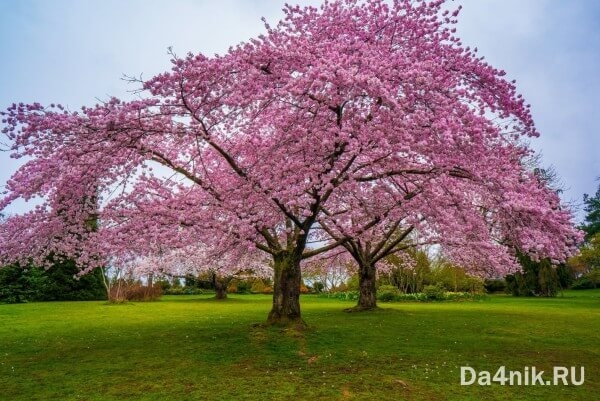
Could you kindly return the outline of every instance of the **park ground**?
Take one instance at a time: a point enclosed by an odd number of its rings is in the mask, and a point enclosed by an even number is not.
[[[302,297],[303,316],[310,327],[302,332],[254,325],[265,320],[271,303],[270,297],[259,295],[232,295],[228,301],[215,301],[208,296],[170,296],[156,302],[111,305],[104,302],[65,302],[0,305],[0,400],[425,400],[593,400],[600,392],[600,290],[568,291],[556,298],[517,298],[495,294],[481,301],[382,304],[382,310],[366,313],[347,313],[342,311],[353,303],[313,296]],[[495,382],[490,386],[460,386],[460,366],[494,372],[502,365],[508,370],[521,370],[533,366],[550,373],[554,366],[585,367],[585,382],[579,386],[503,386]]]

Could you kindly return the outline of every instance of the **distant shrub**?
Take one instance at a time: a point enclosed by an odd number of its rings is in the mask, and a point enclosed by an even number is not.
[[[154,301],[159,299],[162,295],[162,288],[159,286],[150,287],[141,285],[140,283],[133,283],[122,281],[122,282],[114,284],[111,288],[109,296],[109,301],[114,302],[137,301]]]
[[[253,282],[251,288],[250,287],[250,292],[254,294],[260,293],[264,293],[265,285],[262,280],[257,280]]]
[[[317,281],[313,283],[312,287],[314,292],[317,293],[321,293],[324,291],[325,287],[324,283],[319,281]]]
[[[162,293],[165,295],[199,295],[204,293],[206,292],[201,289],[196,287],[189,287],[185,286],[187,287],[172,287],[167,290],[166,290]]]
[[[28,300],[39,298],[39,294],[37,290],[42,287],[47,279],[42,276],[44,270],[36,269],[24,269],[18,266],[12,266],[0,267],[0,303],[22,303]]]
[[[163,292],[165,296],[166,295],[184,295],[184,287],[171,287]]]
[[[417,301],[422,302],[429,301],[424,293],[408,293],[406,294],[399,294],[399,295],[395,297],[394,301],[400,302],[404,302]]]
[[[158,280],[153,284],[161,288],[165,295],[172,286],[171,282],[165,279],[160,279],[162,280]]]
[[[359,292],[357,291],[339,291],[341,292],[337,292],[323,293],[318,295],[319,297],[326,298],[337,299],[347,301],[357,301],[359,297]]]
[[[182,289],[183,295],[199,295],[204,293],[205,291],[204,292],[201,288],[195,287],[183,287]]]
[[[310,292],[307,286],[303,284],[301,284],[300,289],[300,293],[302,294],[306,294]]]
[[[390,285],[384,285],[380,286],[377,292],[377,299],[380,301],[385,302],[389,302],[397,300],[398,296],[400,295],[400,291],[399,290],[396,286]]]
[[[596,288],[596,283],[589,278],[585,276],[578,279],[573,283],[571,288],[574,290],[579,290],[592,289]]]
[[[328,291],[331,292],[341,292],[354,291],[358,291],[358,287],[355,289],[350,289],[347,283],[342,283],[338,285],[333,287]]]
[[[343,291],[358,291],[359,289],[359,278],[358,274],[353,274],[345,284],[345,289],[344,287]],[[338,286],[342,288],[342,285]]]
[[[445,292],[439,287],[433,286],[436,290],[431,290],[432,294],[435,294],[435,298],[431,298],[431,294],[422,293],[400,293],[396,287],[392,286],[381,286],[378,292],[377,299],[382,302],[416,302],[447,301],[459,302],[460,301],[470,301],[486,299],[487,295],[468,292]],[[359,297],[359,291],[345,291],[347,292],[327,293],[319,294],[319,297],[325,298],[336,299],[347,301],[357,301]],[[388,287],[396,288],[396,291],[391,288]]]
[[[484,282],[484,287],[486,292],[489,293],[504,293],[506,290],[506,281],[503,279],[486,279]]]
[[[590,270],[585,276],[586,277],[596,284],[596,287],[600,287],[600,268],[594,268]]]
[[[459,292],[463,293],[465,292],[476,293],[481,294],[485,292],[484,281],[480,278],[469,276],[464,280],[465,286],[461,289],[459,289],[455,292]]]
[[[462,301],[481,300],[486,299],[486,295],[482,293],[462,292],[446,292],[444,295],[446,301]]]
[[[247,281],[245,280],[241,280],[237,282],[237,290],[236,292],[240,294],[246,294],[251,292],[251,284]]]
[[[445,291],[442,287],[435,285],[428,285],[423,288],[423,292],[428,300],[437,301],[446,299],[445,298]]]

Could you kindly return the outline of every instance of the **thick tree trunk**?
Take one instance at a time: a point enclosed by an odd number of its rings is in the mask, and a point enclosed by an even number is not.
[[[374,264],[369,262],[361,262],[359,265],[359,296],[358,303],[354,310],[372,310],[377,308],[376,299],[376,270]]]
[[[222,282],[217,280],[216,284],[215,285],[215,299],[222,300],[228,299],[227,298],[227,288],[226,284],[222,283]]]
[[[227,299],[227,283],[223,280],[219,280],[217,274],[213,273],[213,285],[215,289],[215,299],[219,300],[223,300]]]
[[[293,253],[285,252],[274,256],[274,287],[272,308],[268,316],[268,324],[289,325],[305,325],[301,318],[300,301],[301,272],[300,267],[300,258]]]

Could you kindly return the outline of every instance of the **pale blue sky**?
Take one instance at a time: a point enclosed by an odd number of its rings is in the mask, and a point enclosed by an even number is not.
[[[0,108],[5,108],[12,102],[59,102],[73,109],[95,103],[97,98],[105,99],[110,95],[127,98],[130,87],[120,79],[122,74],[150,76],[169,68],[168,45],[181,55],[189,51],[209,53],[224,52],[230,46],[262,32],[261,15],[274,24],[278,20],[284,0],[263,1],[119,0],[78,1],[74,0],[0,0]],[[457,29],[465,44],[478,47],[481,54],[496,67],[506,70],[511,79],[516,79],[519,90],[532,105],[534,117],[542,136],[531,143],[534,148],[542,151],[544,164],[554,165],[566,187],[563,200],[581,203],[582,194],[595,192],[600,174],[600,77],[600,2],[593,0],[556,1],[552,0],[465,0],[453,2],[464,6]],[[17,165],[5,152],[0,152],[0,186],[4,184]],[[16,204],[8,212],[23,211],[26,205]]]

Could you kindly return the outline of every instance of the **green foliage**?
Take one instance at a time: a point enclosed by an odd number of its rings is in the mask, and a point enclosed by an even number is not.
[[[15,265],[0,267],[0,302],[7,303],[22,303],[34,299],[38,296],[38,290],[41,286],[44,279],[39,269],[24,269]]]
[[[551,297],[556,296],[560,288],[558,277],[556,269],[547,263],[543,263],[540,268],[539,273],[538,281],[540,290],[539,294],[543,296]]]
[[[260,278],[249,279],[248,282],[250,288],[249,292],[253,294],[270,294],[273,290],[271,285],[271,281]]]
[[[103,274],[100,268],[80,277],[76,276],[79,271],[74,262],[70,260],[56,262],[47,270],[35,267],[22,268],[15,265],[0,268],[0,302],[15,303],[30,301],[52,301],[75,300],[103,300],[107,298],[103,280]]]
[[[312,284],[313,291],[316,293],[321,293],[324,291],[325,287],[324,283],[320,282],[321,281],[317,281]]]
[[[251,284],[250,291],[251,293],[256,294],[260,294],[264,293],[265,287],[266,287],[262,280],[254,280]]]
[[[437,289],[433,300],[424,292],[404,294],[398,291],[396,287],[386,285],[379,289],[377,294],[377,299],[382,302],[420,302],[443,301],[471,301],[487,299],[487,296],[483,294],[467,292],[445,292],[441,299]],[[318,296],[323,298],[336,299],[342,301],[357,301],[359,296],[359,291],[347,291],[345,292],[340,292],[319,294]]]
[[[496,293],[504,293],[506,290],[507,285],[505,280],[503,279],[487,279],[485,280],[484,281],[484,288],[486,292],[491,294]]]
[[[390,302],[396,300],[396,297],[401,294],[399,289],[395,286],[391,285],[381,285],[377,291],[377,298],[379,301],[386,302]]]
[[[593,289],[597,288],[597,284],[593,280],[586,276],[583,276],[575,281],[572,286],[571,288],[574,290],[584,290]]]
[[[447,291],[460,292],[465,292],[484,293],[484,284],[482,279],[467,274],[464,268],[442,261],[439,266],[433,269],[430,274],[429,282],[433,285],[441,287]]]
[[[574,266],[580,273],[585,273],[591,270],[600,268],[600,233],[597,233],[589,238],[589,239],[580,249],[580,253],[576,256],[570,259],[570,264]]]
[[[592,270],[586,274],[586,277],[596,284],[596,287],[600,288],[600,268],[597,268]]]
[[[446,292],[444,296],[445,296],[444,301],[477,301],[490,299],[487,295],[482,293],[464,292]]]
[[[559,287],[561,289],[570,288],[574,280],[574,272],[572,268],[567,264],[563,263],[556,266],[556,271]]]
[[[237,289],[237,293],[242,294],[247,294],[251,292],[251,290],[252,284],[247,280],[236,280]]]
[[[353,274],[348,280],[346,284],[345,288],[341,288],[335,289],[333,290],[354,291],[358,291],[359,289],[359,275],[357,274]]]
[[[584,211],[587,213],[585,219],[585,223],[581,226],[582,230],[586,233],[586,241],[588,241],[595,235],[600,233],[600,184],[594,196],[591,196],[585,193],[583,198],[584,206]]]
[[[73,260],[61,260],[56,262],[47,270],[42,275],[46,277],[38,291],[38,296],[32,300],[41,301],[89,300],[101,300],[106,299],[106,290],[103,281],[103,273],[101,269],[96,269],[89,273],[79,277],[76,275],[79,271]]]
[[[390,255],[385,260],[394,267],[390,273],[381,275],[388,283],[397,287],[403,293],[416,293],[421,292],[424,286],[430,283],[431,277],[432,264],[426,252],[418,249],[411,249],[407,251],[414,261],[414,266],[405,266],[400,258],[396,255]]]
[[[359,292],[357,291],[338,291],[336,292],[332,292],[319,294],[318,296],[324,298],[335,299],[345,301],[357,301],[359,297]]]
[[[552,297],[556,296],[561,288],[564,289],[561,285],[566,279],[561,280],[556,267],[554,267],[548,259],[543,259],[539,261],[535,261],[525,254],[518,254],[518,258],[522,268],[522,272],[518,272],[506,276],[507,287],[507,291],[515,296],[539,296]],[[566,267],[563,267],[560,274],[564,276]]]
[[[198,286],[200,281],[198,277],[197,277],[193,275],[189,274],[184,277],[184,286],[187,287],[196,287]],[[210,280],[211,282],[213,281],[211,280]]]
[[[200,295],[205,293],[208,291],[195,287],[183,287],[179,285],[180,286],[172,286],[172,287],[168,289],[163,291],[164,296],[165,295]]]
[[[436,301],[440,301],[445,299],[445,292],[444,288],[440,285],[429,285],[424,287],[423,292],[425,296],[428,300]]]
[[[574,289],[587,289],[600,288],[600,268],[594,268],[585,274],[575,281],[572,287]]]
[[[164,293],[169,290],[172,286],[171,282],[168,280],[163,278],[163,279],[156,280],[153,284],[159,287],[160,287],[163,292]]]
[[[484,292],[484,285],[483,280],[477,277],[467,274],[464,268],[452,264],[440,258],[431,260],[426,251],[418,250],[410,250],[410,255],[414,260],[414,265],[409,267],[403,265],[403,261],[397,255],[392,255],[387,258],[387,262],[393,266],[390,273],[385,274],[381,274],[379,282],[381,285],[390,284],[398,288],[401,293],[418,293],[423,292],[425,286],[432,285],[440,287],[447,291],[482,293]]]

